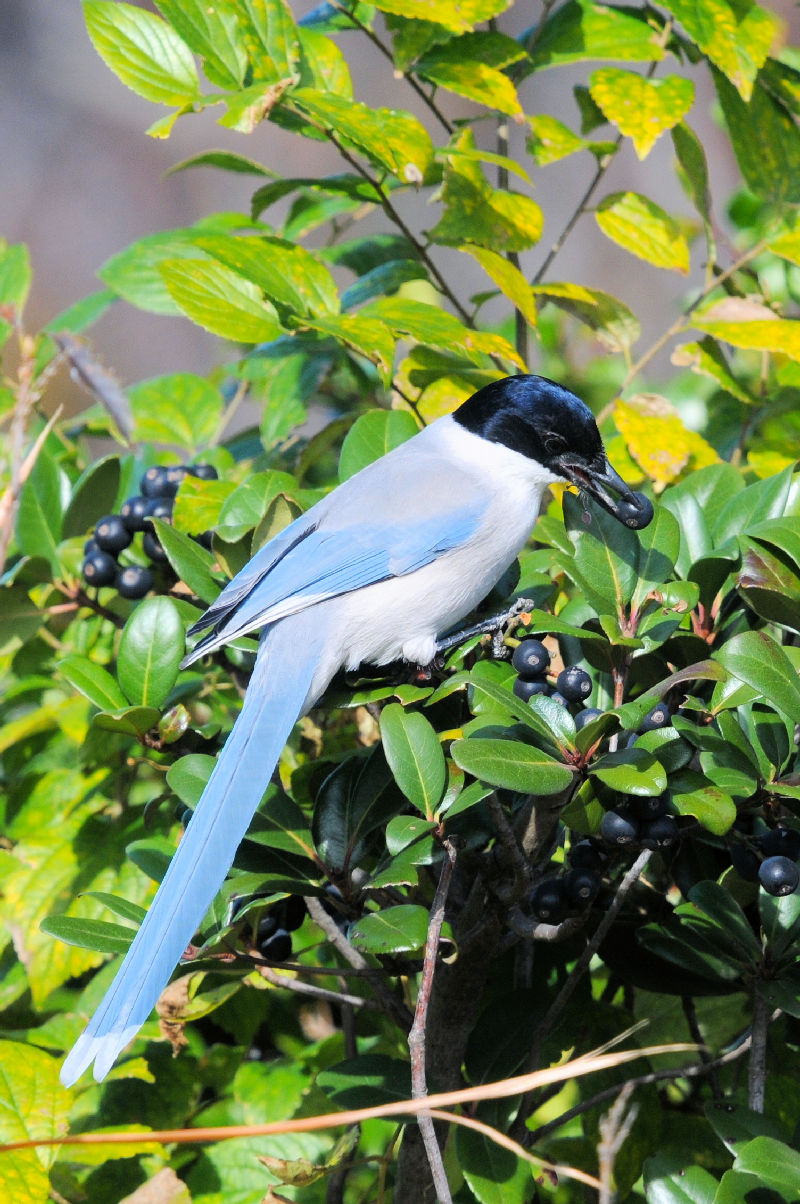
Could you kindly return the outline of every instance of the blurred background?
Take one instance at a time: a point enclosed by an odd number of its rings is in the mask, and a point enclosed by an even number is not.
[[[168,168],[192,154],[215,147],[236,150],[283,174],[338,172],[342,165],[334,149],[301,140],[266,122],[247,138],[215,124],[221,109],[179,119],[167,142],[147,137],[145,129],[167,110],[136,97],[107,69],[88,41],[79,0],[54,5],[51,0],[4,0],[0,7],[0,237],[30,245],[35,279],[26,321],[32,330],[100,286],[94,272],[105,260],[145,233],[191,224],[213,210],[247,211],[257,179],[203,167],[167,176]],[[611,292],[631,306],[643,323],[642,347],[674,317],[681,297],[703,276],[697,245],[690,279],[651,267],[625,253],[601,236],[591,216],[583,216],[549,272],[550,280],[570,279]],[[150,316],[119,301],[90,333],[97,356],[124,384],[178,369],[203,373],[226,358],[229,348],[185,319]],[[594,172],[594,158],[584,153],[539,170],[526,155],[523,132],[511,125],[511,152],[534,176],[534,196],[546,215],[542,243],[522,257],[523,271],[534,274]],[[673,151],[667,134],[642,164],[629,147],[618,155],[597,196],[627,188],[643,192],[672,213],[694,217],[669,168]],[[337,35],[351,66],[356,97],[369,104],[409,108],[418,114],[440,143],[441,134],[404,82],[393,79],[388,63],[362,34]],[[720,137],[709,75],[668,58],[663,70],[692,76],[698,95],[687,120],[703,141],[709,161],[713,196],[729,198],[739,176],[725,139]],[[524,82],[519,93],[526,114],[549,113],[579,130],[579,117],[571,87],[586,77],[581,70],[554,67]],[[461,274],[450,282],[463,297],[487,288],[487,277],[463,255],[441,253],[440,267]],[[541,6],[520,1],[498,23],[513,35],[536,21]],[[412,226],[421,231],[435,223],[427,195],[405,202]],[[794,4],[782,0],[769,6],[782,17],[788,42],[798,41],[800,22]],[[471,111],[467,102],[441,91],[437,101],[450,117]],[[72,406],[87,402],[64,377],[61,398]],[[365,219],[361,232],[382,227],[380,213]],[[315,4],[291,0],[292,11],[299,18]],[[727,236],[724,211],[716,213],[721,239]],[[484,316],[496,320],[503,312],[500,302]],[[667,356],[655,365],[662,372],[670,370]],[[272,220],[282,212],[277,207],[264,216]],[[530,368],[537,369],[534,340]]]

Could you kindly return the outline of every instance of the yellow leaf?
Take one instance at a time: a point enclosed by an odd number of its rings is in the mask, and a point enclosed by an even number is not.
[[[602,68],[593,72],[590,83],[590,94],[603,113],[624,135],[632,140],[639,160],[645,158],[661,134],[679,124],[692,105],[694,98],[694,86],[690,80],[673,75],[658,79],[649,80],[634,72],[613,68]]]
[[[686,275],[689,268],[689,248],[677,222],[659,206],[640,194],[627,192],[609,195],[598,205],[595,216],[600,229],[610,238],[631,253],[658,267],[676,270]]]
[[[530,285],[520,270],[506,258],[490,250],[465,244],[460,249],[472,255],[481,265],[489,276],[502,292],[523,315],[531,327],[536,325],[537,317],[534,296]]]
[[[687,467],[698,468],[719,461],[717,453],[701,436],[685,427],[678,413],[667,399],[657,394],[643,393],[625,401],[619,400],[615,403],[614,420],[633,458],[651,479],[655,492],[660,492]]]

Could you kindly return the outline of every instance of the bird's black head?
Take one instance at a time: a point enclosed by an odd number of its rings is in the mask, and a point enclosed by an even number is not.
[[[653,515],[652,505],[644,495],[633,492],[610,465],[592,412],[580,398],[554,381],[535,375],[519,375],[492,382],[470,397],[452,415],[458,423],[480,437],[506,446],[541,464],[554,480],[566,480],[588,493],[625,525],[638,529],[648,525]]]

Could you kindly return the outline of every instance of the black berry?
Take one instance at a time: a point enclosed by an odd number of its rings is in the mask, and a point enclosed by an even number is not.
[[[546,678],[532,679],[526,679],[518,676],[514,681],[513,686],[513,693],[519,698],[524,701],[528,701],[531,697],[548,693],[549,687]]]
[[[82,565],[82,573],[85,581],[90,585],[97,587],[111,585],[117,577],[117,563],[113,556],[104,551],[98,550],[87,556]]]
[[[132,539],[132,533],[126,526],[121,516],[117,515],[108,515],[99,520],[95,527],[94,534],[94,539],[100,549],[113,555],[117,554],[129,546]]]
[[[761,860],[756,852],[747,845],[736,843],[730,849],[732,864],[738,875],[746,881],[754,882],[758,880]]]
[[[276,962],[283,962],[291,956],[292,950],[292,938],[285,929],[279,928],[268,938],[260,942],[258,948],[261,955],[266,959]]]
[[[148,500],[145,522],[149,519],[156,518],[166,521],[171,521],[173,510],[173,499],[163,498]],[[145,524],[145,530],[149,529]]]
[[[197,464],[187,466],[186,471],[191,475],[199,479],[206,480],[214,480],[218,479],[219,475],[215,467],[210,464]]]
[[[154,466],[146,470],[140,480],[141,493],[148,498],[162,497],[167,496],[166,474],[167,470],[161,466]]]
[[[188,474],[187,468],[182,465],[177,466],[170,466],[165,469],[165,481],[164,492],[166,496],[173,497],[177,493],[181,483]]]
[[[279,903],[276,908],[280,921],[281,926],[289,932],[297,930],[302,924],[306,915],[306,907],[303,897],[299,895],[291,895]]]
[[[153,563],[166,563],[168,558],[160,542],[152,531],[146,531],[143,538],[143,548],[144,552]]]
[[[116,580],[116,585],[120,596],[129,599],[139,599],[145,596],[153,586],[153,576],[149,569],[140,565],[129,565],[120,570]]]
[[[619,811],[610,810],[606,812],[601,823],[600,832],[603,838],[610,843],[621,846],[633,844],[638,842],[640,829],[638,820],[632,812],[620,809]]]
[[[130,533],[144,530],[144,521],[148,507],[151,503],[151,499],[141,495],[136,495],[126,500],[121,507],[120,516]]]
[[[569,702],[583,702],[590,695],[592,688],[592,682],[588,673],[576,666],[568,666],[561,671],[556,680],[556,688]]]
[[[761,849],[766,857],[780,855],[788,858],[793,861],[800,859],[800,832],[792,828],[780,827],[772,830],[764,835],[760,841]]]
[[[617,504],[616,511],[617,518],[630,528],[639,530],[647,526],[652,520],[654,513],[654,508],[652,503],[644,494],[633,492],[631,500],[622,500]]]
[[[593,707],[587,707],[578,712],[575,717],[575,725],[577,730],[580,730],[595,719],[604,713],[601,709]]]
[[[85,556],[89,556],[96,552],[101,550],[95,539],[91,537],[84,542],[83,551]]]
[[[569,706],[569,700],[563,693],[553,689],[549,695],[551,699],[559,705],[566,708]]]
[[[584,907],[598,892],[601,885],[601,877],[595,870],[583,867],[570,870],[565,877],[565,886],[569,902],[575,907]]]
[[[783,896],[791,894],[795,891],[800,883],[800,870],[795,862],[784,856],[777,855],[769,857],[763,861],[759,869],[758,878],[765,891],[774,896]]]
[[[668,808],[668,799],[666,793],[659,796],[636,797],[633,801],[633,810],[642,821],[651,821],[664,815]]]
[[[668,848],[678,840],[680,832],[676,819],[671,815],[665,814],[642,824],[640,842],[644,848],[655,850]]]
[[[668,706],[663,703],[659,703],[646,715],[639,728],[642,733],[663,728],[669,725],[671,716]]]
[[[199,545],[208,550],[211,550],[212,546],[213,532],[209,530],[192,537]]]
[[[572,845],[569,854],[570,865],[574,868],[597,870],[608,860],[608,856],[594,840],[586,838]]]
[[[552,878],[540,882],[530,895],[530,911],[542,922],[554,925],[560,923],[566,916],[568,909],[568,902],[566,890],[563,882],[557,878]]]
[[[523,678],[534,679],[545,673],[550,663],[550,655],[544,644],[536,639],[524,639],[515,649],[512,656],[512,666]]]
[[[256,942],[260,944],[268,940],[277,932],[280,927],[279,921],[275,911],[271,908],[261,916],[259,920],[256,932]]]

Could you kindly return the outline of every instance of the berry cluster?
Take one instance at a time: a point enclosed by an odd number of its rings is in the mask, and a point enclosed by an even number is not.
[[[190,475],[203,479],[216,479],[218,474],[210,464],[154,466],[146,470],[140,480],[140,495],[129,498],[122,506],[119,514],[106,515],[97,522],[92,537],[84,544],[83,579],[90,586],[115,586],[121,597],[140,600],[153,588],[154,578],[151,568],[138,563],[120,564],[118,556],[132,544],[136,533],[142,533],[142,550],[152,566],[164,566],[167,561],[167,556],[153,529],[152,520],[156,518],[170,521],[176,494],[184,477]],[[207,533],[197,538],[206,545],[211,536]]]
[[[572,703],[583,704],[592,691],[592,682],[588,673],[577,666],[567,666],[556,676],[554,689],[546,675],[550,665],[550,655],[544,644],[538,639],[526,638],[515,648],[512,658],[512,664],[518,675],[514,682],[513,690],[517,697],[526,702],[536,695],[546,695],[567,708]],[[575,717],[576,725],[579,729],[602,712],[595,708],[584,708]]]
[[[306,905],[301,895],[290,895],[268,907],[259,914],[253,938],[252,945],[261,957],[272,962],[284,962],[292,956],[292,933],[302,926],[306,913]],[[259,896],[250,896],[234,899],[231,912],[232,918],[247,904]]]
[[[584,910],[598,894],[602,884],[601,872],[609,856],[595,839],[582,839],[572,846],[568,856],[570,868],[561,874],[543,879],[533,890],[528,901],[528,909],[539,921],[552,925],[558,925],[570,915]]]
[[[731,859],[734,868],[741,877],[748,881],[758,881],[767,893],[776,896],[792,894],[800,884],[800,868],[797,863],[800,858],[800,832],[793,828],[777,827],[756,838],[752,843],[734,843],[731,848]]]
[[[680,832],[676,818],[668,812],[668,797],[664,794],[656,797],[622,796],[622,801],[606,811],[600,826],[600,834],[608,843],[617,846],[633,846],[656,850],[667,849],[679,839]]]

